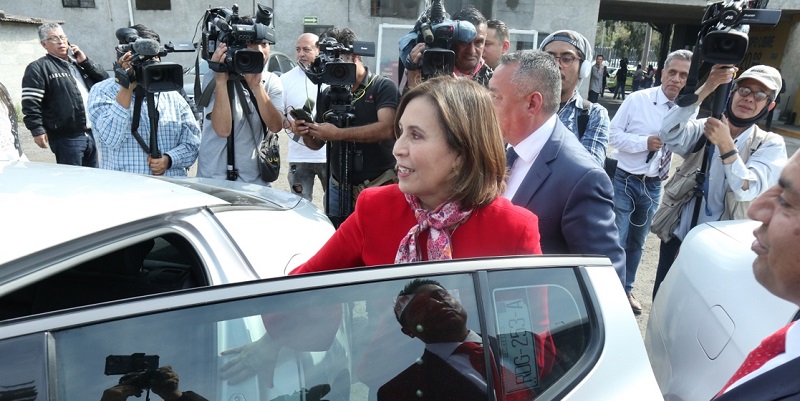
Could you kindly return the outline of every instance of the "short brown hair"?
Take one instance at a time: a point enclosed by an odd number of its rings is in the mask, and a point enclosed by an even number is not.
[[[502,135],[497,115],[489,92],[485,87],[470,79],[443,76],[430,79],[413,88],[403,96],[398,107],[394,123],[395,136],[399,136],[399,121],[408,103],[415,98],[424,97],[430,99],[435,106],[448,145],[462,157],[463,165],[452,174],[451,182],[453,193],[451,200],[460,202],[462,206],[471,208],[488,205],[504,192],[505,188],[506,163]]]

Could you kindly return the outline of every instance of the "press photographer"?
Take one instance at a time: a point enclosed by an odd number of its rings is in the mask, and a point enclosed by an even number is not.
[[[188,169],[196,160],[200,141],[200,130],[191,108],[183,96],[174,87],[182,87],[182,73],[180,77],[180,84],[176,85],[177,78],[169,72],[171,67],[163,68],[157,66],[160,61],[160,38],[156,32],[139,23],[132,27],[138,37],[129,48],[120,48],[126,52],[118,58],[120,82],[110,78],[95,85],[89,94],[88,109],[90,119],[97,132],[95,136],[101,150],[101,167],[106,169],[153,175],[186,176]],[[159,52],[151,55],[157,47]]]
[[[406,88],[412,88],[424,80],[436,75],[452,75],[472,78],[486,87],[493,71],[484,61],[482,57],[487,33],[487,20],[477,9],[471,6],[466,7],[449,18],[440,0],[435,0],[431,7],[423,13],[415,26],[415,30],[401,39],[400,44],[401,62],[406,71]]]
[[[272,19],[272,9],[259,4],[256,17],[238,16],[238,7],[209,9],[206,13],[201,54],[209,63],[210,70],[203,78],[203,92],[197,103],[203,110],[204,118],[212,122],[203,124],[203,133],[199,157],[197,176],[268,185],[269,180],[261,175],[259,167],[259,146],[265,137],[274,135],[282,129],[283,86],[278,76],[268,71],[266,65],[270,52],[270,46],[275,40],[274,30],[268,26]]]
[[[680,155],[685,161],[666,185],[664,199],[654,218],[652,229],[662,240],[654,288],[654,296],[676,257],[683,239],[692,228],[705,222],[746,218],[750,202],[776,183],[787,160],[786,148],[782,136],[761,129],[755,123],[775,107],[775,100],[782,87],[782,79],[777,69],[764,65],[753,66],[734,79],[738,69],[734,66],[743,60],[747,51],[749,24],[776,24],[781,11],[748,9],[746,1],[725,1],[710,5],[705,15],[693,57],[688,88],[696,82],[696,75],[702,63],[713,64],[706,80],[700,87],[678,98],[676,107],[670,110],[664,118],[659,136],[669,150]],[[713,93],[711,117],[703,119],[693,119],[703,101]]]
[[[124,401],[132,396],[139,397],[146,392],[145,400],[149,401],[151,391],[166,401],[207,401],[203,396],[191,391],[180,391],[179,386],[179,375],[169,366],[158,367],[159,356],[155,355],[146,355],[142,353],[137,353],[130,355],[109,355],[106,360],[105,375],[122,375],[117,385],[108,388],[103,393],[100,401]]]
[[[316,150],[328,143],[329,188],[327,193],[326,212],[337,227],[352,211],[352,207],[342,207],[342,199],[354,205],[358,193],[364,188],[397,182],[394,170],[395,160],[392,154],[394,140],[392,127],[399,95],[396,85],[391,80],[369,71],[355,48],[356,34],[348,28],[330,30],[323,35],[319,44],[320,54],[307,72],[312,82],[327,76],[330,86],[318,96],[316,123],[294,120],[292,132],[301,135],[306,146]],[[340,189],[340,182],[346,187]]]

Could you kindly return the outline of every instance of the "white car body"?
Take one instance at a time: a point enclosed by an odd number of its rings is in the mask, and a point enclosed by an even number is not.
[[[705,223],[690,231],[682,244],[679,255],[660,287],[651,309],[646,334],[645,343],[654,373],[665,399],[671,401],[709,400],[723,387],[747,356],[763,339],[791,321],[798,309],[796,305],[772,295],[755,280],[752,269],[755,254],[750,248],[754,239],[753,231],[761,223],[749,220]]]

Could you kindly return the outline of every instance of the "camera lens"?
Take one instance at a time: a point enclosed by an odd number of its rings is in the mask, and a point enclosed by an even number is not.
[[[349,71],[347,67],[344,65],[334,65],[331,69],[331,76],[337,80],[343,80],[346,78]]]

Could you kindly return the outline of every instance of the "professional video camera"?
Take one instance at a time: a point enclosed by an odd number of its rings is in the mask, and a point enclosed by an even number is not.
[[[135,385],[143,389],[151,389],[153,385],[164,379],[158,371],[159,359],[159,355],[146,355],[143,353],[135,353],[131,355],[108,355],[106,359],[104,375],[123,375],[120,379],[120,383],[124,382]]]
[[[452,49],[452,41],[456,40],[466,43],[471,42],[477,34],[476,28],[470,21],[452,21],[445,10],[441,0],[433,0],[433,4],[422,13],[416,23],[413,31],[401,38],[399,42],[400,48],[400,59],[407,70],[414,70],[421,69],[423,79],[442,74],[449,75],[453,73],[455,65],[455,53]],[[420,64],[416,64],[409,57],[412,49],[419,43],[425,43],[428,47],[423,51]]]
[[[736,65],[743,61],[747,53],[749,25],[753,24],[762,25],[776,25],[779,21],[781,14],[781,10],[767,10],[762,8],[767,6],[768,0],[751,1],[745,0],[725,0],[709,5],[701,22],[702,26],[695,45],[689,75],[684,91],[685,95],[680,97],[677,102],[680,106],[692,104],[696,101],[695,91],[700,73],[700,67],[704,62],[710,64],[727,64]],[[729,88],[724,84],[717,88],[712,104],[711,115],[716,118],[720,118],[724,110]]]
[[[353,45],[349,47],[337,42],[336,38],[328,37],[323,37],[318,44],[320,53],[311,65],[304,70],[307,76],[315,85],[326,84],[333,86],[351,86],[355,84],[356,80],[356,63],[343,61],[341,55],[352,55],[374,57],[375,53],[375,42],[354,41]]]
[[[259,3],[254,23],[245,23],[238,13],[238,5],[234,4],[230,9],[223,7],[212,8],[207,10],[204,19],[201,46],[201,56],[209,62],[209,66],[213,71],[237,74],[258,73],[262,71],[265,63],[263,55],[260,51],[247,49],[248,43],[275,43],[275,31],[270,26],[273,16],[273,9]],[[227,56],[223,63],[217,63],[210,61],[213,54],[221,42],[227,45]]]
[[[134,70],[130,73],[119,67],[115,69],[115,78],[123,87],[128,88],[132,82],[136,82],[144,87],[148,92],[153,93],[180,90],[183,86],[183,70],[180,64],[168,62],[162,62],[156,58],[165,56],[171,52],[194,52],[194,47],[190,44],[182,44],[174,45],[170,42],[162,48],[157,40],[140,38],[134,28],[119,28],[116,33],[119,44],[115,49],[119,58],[125,53],[131,52],[131,65]]]

